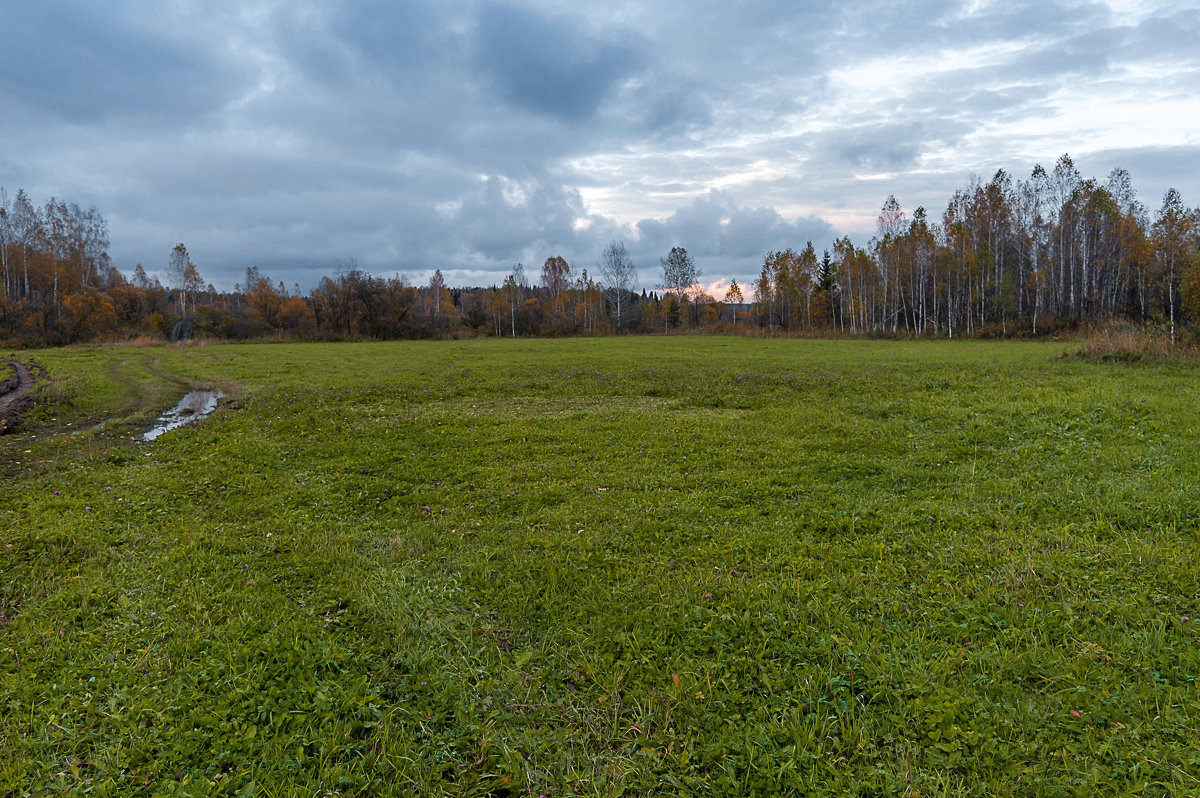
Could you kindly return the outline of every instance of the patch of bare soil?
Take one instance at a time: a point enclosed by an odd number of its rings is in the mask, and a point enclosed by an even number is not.
[[[7,364],[11,371],[9,375],[0,380],[0,435],[7,434],[15,430],[23,413],[33,405],[33,392],[35,381],[33,370],[36,366],[31,367],[17,361],[11,361]]]

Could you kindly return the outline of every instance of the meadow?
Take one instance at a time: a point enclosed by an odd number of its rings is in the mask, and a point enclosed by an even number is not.
[[[1087,361],[1063,343],[772,340],[710,337],[631,338],[57,349],[32,353],[50,376],[22,430],[0,441],[0,795],[617,795],[1200,795],[1200,558],[1200,419],[1195,365]],[[219,386],[229,398],[204,422],[142,444],[135,439],[190,386]]]

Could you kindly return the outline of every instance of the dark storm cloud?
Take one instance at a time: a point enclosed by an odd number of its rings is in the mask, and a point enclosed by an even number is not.
[[[155,124],[182,126],[199,114],[213,112],[244,79],[224,66],[202,47],[183,40],[169,40],[142,29],[106,4],[90,2],[26,2],[9,4],[0,23],[0,95],[28,107],[74,123],[89,123],[115,116],[136,115]]]
[[[312,6],[297,14],[290,5],[272,14],[264,32],[272,60],[269,73],[272,88],[240,112],[243,118],[261,125],[275,126],[336,148],[349,147],[362,156],[371,148],[440,148],[449,144],[447,130],[460,131],[472,114],[473,98],[465,74],[466,42],[452,30],[455,18],[444,13],[445,4],[414,2],[393,3],[359,0],[351,2]]]
[[[600,104],[612,94],[618,81],[632,72],[641,60],[639,52],[628,43],[600,39],[581,32],[567,19],[553,18],[516,5],[486,4],[480,9],[474,38],[475,60],[482,80],[494,87],[505,101],[518,108],[572,122],[587,120],[596,112]]]
[[[866,244],[882,199],[894,193],[907,208],[925,204],[932,218],[970,177],[1004,168],[1019,176],[1069,150],[1088,176],[1102,177],[1115,165],[1129,169],[1146,205],[1156,207],[1167,184],[1177,185],[1190,205],[1200,202],[1195,86],[1200,82],[1200,10],[1161,0],[1086,2],[914,0],[910,3],[678,0],[603,5],[540,0],[287,0],[216,0],[206,3],[13,3],[0,24],[0,185],[97,206],[109,220],[117,267],[161,270],[174,243],[185,242],[205,279],[228,288],[253,264],[290,286],[349,264],[422,282],[435,267],[454,280],[491,285],[519,260],[534,274],[551,254],[592,270],[606,242],[624,239],[648,287],[671,245],[687,246],[710,278],[753,279],[766,251],[813,243],[820,250],[844,232]]]
[[[667,139],[701,132],[713,123],[712,103],[704,95],[701,87],[692,82],[669,75],[650,75],[646,80],[629,89],[624,109],[631,129],[641,131],[657,140]]]
[[[354,47],[357,52],[369,62],[395,72],[421,71],[431,58],[439,60],[438,55],[457,49],[456,36],[447,27],[446,4],[419,0],[355,0],[351,2],[333,4],[333,18],[330,32]]]
[[[344,88],[364,78],[386,75],[392,78],[429,78],[430,68],[452,60],[463,46],[462,37],[453,31],[454,16],[451,5],[423,0],[347,0],[339,3],[301,3],[276,6],[271,10],[266,31],[270,48],[302,73],[307,81]]]

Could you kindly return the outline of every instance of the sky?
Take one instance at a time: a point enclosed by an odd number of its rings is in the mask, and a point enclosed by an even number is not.
[[[0,182],[11,194],[23,187],[39,204],[51,196],[98,208],[109,222],[113,263],[128,275],[137,263],[162,276],[174,244],[184,242],[205,281],[231,290],[250,266],[306,292],[323,276],[352,267],[421,284],[439,267],[451,286],[498,285],[519,261],[535,283],[544,260],[557,254],[595,275],[606,243],[623,240],[638,269],[640,289],[658,286],[661,259],[674,245],[688,248],[708,285],[753,281],[768,251],[813,243],[819,253],[843,234],[866,246],[882,203],[892,194],[908,212],[922,205],[937,219],[953,193],[1004,168],[1019,180],[1069,152],[1083,176],[1103,180],[1114,167],[1125,168],[1152,216],[1170,186],[1192,207],[1200,203],[1200,7],[1192,0],[805,2],[801,0],[611,0],[607,2],[441,0],[41,0],[8,4],[0,26]]]

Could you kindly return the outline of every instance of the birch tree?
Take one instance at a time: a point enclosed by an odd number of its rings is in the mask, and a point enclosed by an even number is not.
[[[23,280],[22,296],[28,298],[31,294],[29,267],[29,249],[36,249],[40,237],[41,223],[37,210],[23,189],[19,189],[13,203],[12,216],[12,231],[14,242],[19,245]]]
[[[681,309],[685,301],[687,293],[698,281],[701,274],[694,261],[685,248],[676,246],[672,248],[666,257],[660,258],[662,273],[661,281],[664,292],[674,294],[675,300]]]
[[[11,220],[9,210],[9,202],[7,192],[0,186],[0,269],[3,275],[3,295],[6,299],[11,297],[13,293],[13,287],[10,278],[8,255],[9,243],[11,239]]]
[[[173,249],[169,257],[167,268],[167,276],[170,286],[176,289],[178,293],[180,315],[186,315],[186,285],[188,267],[191,262],[187,247],[182,243],[178,243]]]
[[[1193,232],[1194,217],[1186,208],[1178,191],[1172,188],[1167,191],[1153,227],[1153,245],[1160,272],[1165,282],[1172,343],[1176,342],[1176,319],[1175,312],[1177,284],[1181,274],[1188,264]]]
[[[636,288],[637,274],[633,260],[629,255],[623,242],[612,240],[606,247],[602,255],[601,269],[600,273],[604,288],[616,310],[616,332],[620,332],[622,328],[622,312],[625,296]]]

